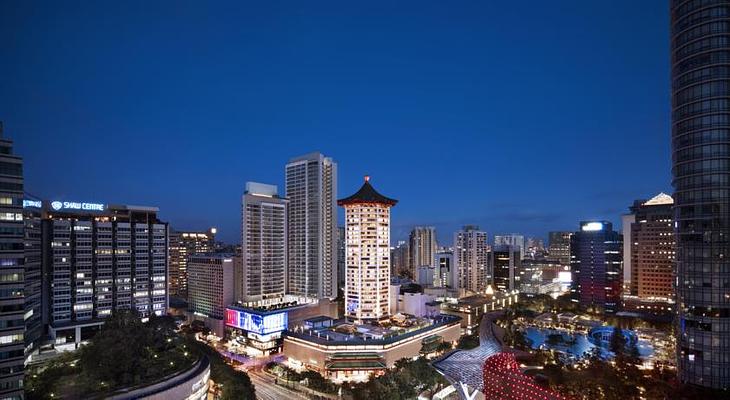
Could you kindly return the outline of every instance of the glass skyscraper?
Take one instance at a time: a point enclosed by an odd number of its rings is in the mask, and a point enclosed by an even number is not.
[[[679,312],[677,357],[679,379],[686,383],[715,388],[730,388],[730,217],[730,1],[708,0],[671,0],[672,131],[673,184],[675,191],[675,229],[677,241],[676,280],[677,303]]]

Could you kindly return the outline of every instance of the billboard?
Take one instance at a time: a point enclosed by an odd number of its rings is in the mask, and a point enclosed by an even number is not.
[[[288,316],[286,312],[280,312],[271,314],[263,315],[232,309],[226,309],[226,325],[241,329],[248,332],[252,332],[261,335],[267,335],[271,333],[283,331],[287,329],[288,320]]]

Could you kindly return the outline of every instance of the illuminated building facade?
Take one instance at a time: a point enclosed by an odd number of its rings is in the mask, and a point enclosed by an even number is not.
[[[476,293],[485,293],[491,277],[488,270],[489,260],[489,247],[487,241],[488,237],[486,232],[479,230],[479,226],[467,225],[461,230],[456,232],[454,238],[454,262],[458,279],[457,288]]]
[[[437,249],[435,228],[430,226],[417,226],[411,232],[409,238],[409,246],[411,267],[414,279],[418,277],[417,271],[419,267],[426,266],[432,266],[434,261],[434,256]]]
[[[2,318],[0,325],[2,332],[0,347],[0,397],[4,399],[23,399],[24,334],[25,323],[24,318],[25,307],[24,302],[25,277],[24,264],[23,171],[23,162],[21,157],[13,154],[13,142],[2,137],[2,124],[0,121],[0,225],[3,233],[0,239],[0,278],[3,284],[0,295]]]
[[[569,267],[571,264],[571,254],[570,245],[573,232],[554,231],[549,233],[548,255],[551,259],[556,260],[561,263],[561,265]]]
[[[229,336],[233,342],[244,347],[248,355],[255,356],[265,356],[281,352],[283,341],[283,333],[288,327],[288,309],[275,309],[240,307],[231,305],[225,310],[225,322],[226,328],[229,332]]]
[[[521,252],[519,248],[511,245],[500,245],[494,247],[490,253],[490,267],[493,276],[494,288],[499,291],[510,292],[518,288],[519,284],[522,261],[520,257]]]
[[[189,257],[188,262],[188,311],[192,314],[191,319],[201,319],[219,338],[224,336],[224,322],[226,307],[233,303],[234,299],[234,254],[197,254]]]
[[[654,299],[674,303],[673,272],[675,256],[675,242],[673,220],[673,199],[669,196],[662,193],[647,201],[636,201],[630,209],[633,221],[624,231],[624,268],[630,271],[630,279],[629,294],[645,300]]]
[[[338,205],[343,206],[345,210],[346,232],[346,265],[345,310],[346,317],[357,321],[380,320],[388,317],[390,306],[389,290],[390,286],[390,210],[398,201],[379,194],[372,186],[367,175],[364,183],[358,192],[346,198],[338,200]]]
[[[212,228],[206,232],[193,232],[189,231],[183,232],[171,231],[169,237],[169,291],[171,296],[187,299],[188,287],[188,272],[187,267],[188,259],[191,255],[208,253],[212,251],[215,237],[216,229]]]
[[[525,238],[523,235],[512,233],[514,234],[499,235],[495,235],[494,240],[494,246],[511,246],[520,250],[520,259],[524,258],[526,249],[525,244]]]
[[[168,261],[168,225],[157,218],[158,209],[154,207],[131,206],[59,201],[43,202],[42,215],[43,321],[47,325],[50,337],[55,340],[56,347],[77,347],[80,342],[92,336],[115,309],[136,309],[143,318],[153,314],[164,315],[168,307],[167,277]]]
[[[726,42],[730,32],[728,17],[730,3],[722,0],[690,1],[671,0],[672,148],[676,247],[677,304],[679,315],[677,329],[679,380],[685,383],[730,390],[730,264],[728,256],[730,249],[730,159],[730,53]]]
[[[599,306],[607,313],[615,313],[620,308],[622,287],[622,236],[614,231],[611,223],[606,221],[582,221],[580,225],[580,230],[571,237],[571,266],[573,281],[571,289],[572,300],[586,306]]]
[[[442,251],[435,254],[434,259],[435,257],[436,274],[436,278],[434,285],[438,287],[452,287],[457,280],[457,277],[455,273],[454,258],[453,251]]]
[[[337,242],[337,212],[336,208],[337,188],[337,164],[330,158],[318,153],[311,153],[291,160],[285,167],[286,177],[286,197],[288,201],[288,248],[287,293],[294,296],[316,299],[328,298],[333,299],[337,297],[337,263],[338,259]]]
[[[287,200],[279,197],[276,186],[252,182],[248,182],[242,200],[242,261],[240,265],[241,269],[237,275],[236,301],[248,304],[264,304],[281,302],[285,294],[286,284],[287,250]]]
[[[483,379],[484,395],[486,399],[542,400],[560,400],[565,399],[565,397],[539,385],[529,376],[521,372],[519,363],[517,362],[514,354],[502,352],[493,355],[486,359],[483,368]]]

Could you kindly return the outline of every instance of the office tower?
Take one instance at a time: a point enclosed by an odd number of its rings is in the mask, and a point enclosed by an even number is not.
[[[3,339],[0,345],[0,397],[7,399],[23,399],[24,334],[25,323],[24,318],[25,305],[24,300],[25,281],[24,258],[23,179],[23,162],[21,157],[13,154],[13,142],[2,137],[2,123],[0,123],[0,221],[3,231],[0,241],[0,279],[3,283],[3,289],[0,295],[2,317]]]
[[[597,306],[607,313],[615,313],[620,308],[622,281],[622,240],[621,235],[614,231],[611,223],[606,221],[582,221],[580,225],[580,230],[571,237],[571,268],[573,276],[573,284],[571,288],[572,299],[584,306]]]
[[[673,199],[667,195],[662,193],[647,201],[636,200],[630,209],[635,221],[629,225],[628,232],[624,229],[624,269],[631,269],[630,294],[641,299],[661,299],[667,301],[674,300],[674,291],[672,282],[675,253],[675,244],[673,220]],[[627,242],[629,246],[629,253],[625,252]]]
[[[442,287],[453,287],[455,281],[456,283],[458,278],[454,266],[454,258],[453,251],[440,251],[435,254],[436,277],[435,286]]]
[[[495,235],[494,240],[494,246],[502,246],[506,245],[516,247],[520,249],[520,257],[521,259],[525,257],[525,240],[523,235],[516,234],[512,234],[502,235]]]
[[[311,153],[290,160],[286,167],[286,196],[289,201],[288,208],[288,247],[287,292],[292,295],[313,299],[337,298],[337,215],[336,208],[337,186],[337,164],[330,158],[318,153]]]
[[[188,310],[196,319],[201,318],[219,337],[223,337],[224,331],[225,309],[234,302],[234,254],[197,254],[189,257],[188,262]]]
[[[409,238],[409,246],[411,267],[414,272],[421,266],[431,266],[434,260],[434,255],[436,252],[436,235],[434,227],[424,226],[420,226],[414,228],[411,232]],[[417,277],[416,273],[413,278]]]
[[[411,267],[409,243],[405,241],[399,241],[396,247],[391,249],[391,274],[397,276],[409,276],[414,279],[412,268]]]
[[[23,207],[25,240],[25,277],[25,332],[26,362],[32,361],[33,353],[39,348],[43,334],[42,305],[42,200],[23,200]]]
[[[251,182],[247,182],[245,193],[242,199],[242,261],[240,275],[241,279],[236,282],[239,286],[236,291],[239,302],[254,304],[269,304],[280,302],[285,295],[286,281],[287,251],[287,210],[288,200],[279,197],[277,186]]]
[[[525,257],[533,259],[538,258],[543,258],[545,255],[545,248],[543,240],[538,238],[528,237],[525,243],[526,248],[525,251]]]
[[[208,253],[212,251],[215,243],[215,228],[212,228],[206,232],[180,231],[171,231],[169,235],[169,279],[168,283],[170,296],[185,299],[187,298],[187,265],[188,259],[191,255]]]
[[[345,235],[345,227],[341,226],[338,229],[338,240],[337,245],[338,253],[337,262],[338,288],[344,289],[345,281],[345,271],[346,267],[345,258],[345,250],[346,246]]]
[[[730,177],[730,164],[727,159],[730,142],[730,116],[728,74],[730,67],[726,42],[730,29],[727,16],[730,3],[721,0],[693,1],[671,0],[672,115],[672,135],[673,173],[676,249],[677,302],[679,313],[677,330],[678,360],[678,375],[681,382],[715,388],[730,389],[730,274],[728,241],[730,237],[730,196],[727,188]]]
[[[390,303],[389,291],[390,287],[390,210],[398,201],[379,194],[369,182],[367,175],[364,183],[357,193],[337,201],[345,209],[346,231],[346,264],[345,311],[346,317],[359,321],[384,319],[389,315]]]
[[[505,292],[511,292],[519,287],[519,272],[522,266],[521,261],[520,250],[518,247],[509,245],[499,245],[494,247],[490,253],[490,269],[492,272],[493,280],[495,289]]]
[[[458,277],[457,288],[478,293],[484,293],[486,290],[491,277],[488,270],[488,257],[489,247],[487,243],[488,238],[486,232],[480,231],[478,226],[468,225],[461,230],[456,232],[454,238],[454,263]]]
[[[43,322],[48,325],[48,333],[58,348],[75,348],[82,341],[90,337],[113,311],[121,309],[135,309],[145,318],[152,314],[164,315],[168,307],[167,277],[168,269],[168,225],[157,218],[158,209],[154,207],[111,205],[53,200],[43,202],[42,218]]]
[[[550,258],[555,259],[565,266],[571,266],[571,251],[570,247],[572,232],[564,232],[556,231],[554,232],[549,232],[549,246],[548,251]]]
[[[622,221],[623,251],[623,259],[622,290],[624,298],[626,301],[626,296],[632,296],[631,289],[632,263],[631,256],[631,246],[632,248],[631,233],[632,226],[636,221],[636,214],[625,214],[621,216]]]

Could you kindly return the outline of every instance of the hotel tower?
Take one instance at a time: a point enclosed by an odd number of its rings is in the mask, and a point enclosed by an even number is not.
[[[369,182],[367,175],[364,183],[358,192],[349,197],[338,200],[338,205],[343,206],[345,210],[346,246],[345,253],[346,258],[345,311],[346,317],[360,322],[384,319],[389,315],[390,255],[390,208],[396,204],[397,200],[388,198],[378,193]]]

